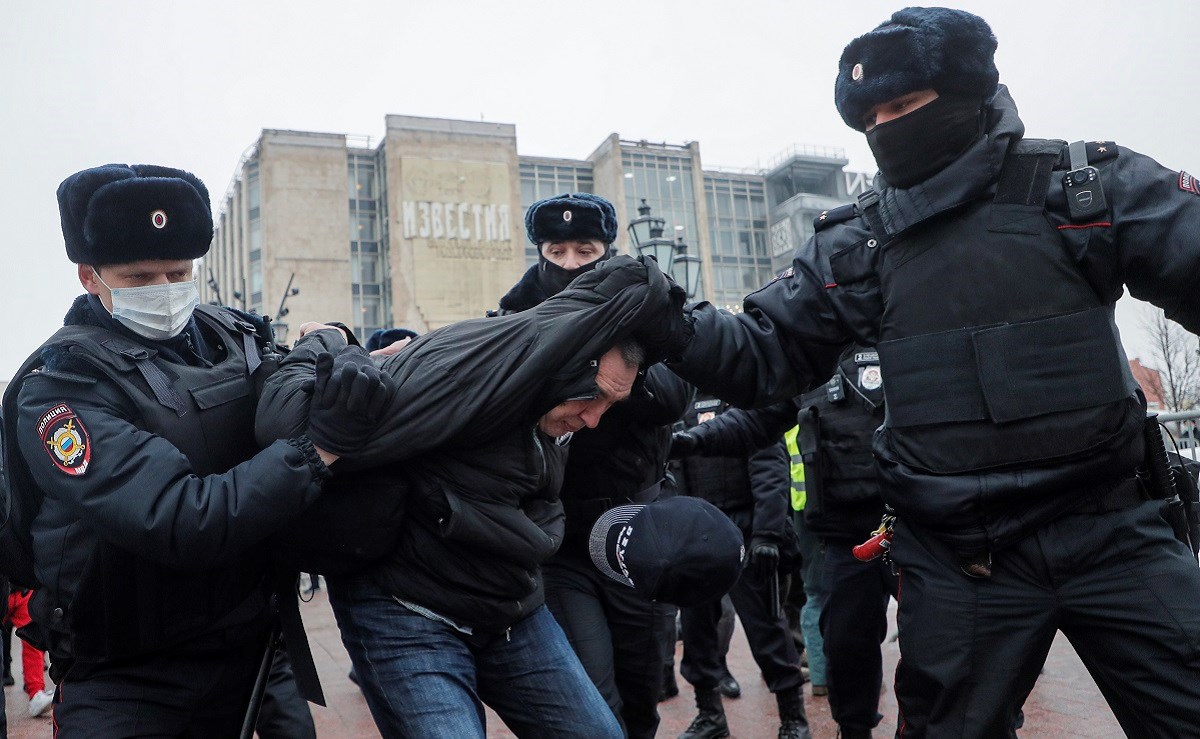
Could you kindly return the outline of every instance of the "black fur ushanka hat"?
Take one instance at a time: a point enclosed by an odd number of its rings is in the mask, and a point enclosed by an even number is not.
[[[197,177],[182,170],[154,165],[108,164],[75,173],[61,183],[57,192],[62,227],[68,257],[73,263],[99,266],[147,260],[195,259],[207,253],[212,239],[213,224],[207,189]]]
[[[932,89],[943,95],[975,96],[982,100],[990,97],[996,90],[999,74],[994,62],[997,41],[987,23],[976,15],[958,9],[909,7],[894,13],[889,20],[849,43],[841,56],[835,88],[835,103],[841,116],[849,127],[865,131],[863,120],[872,107],[917,90]]]
[[[595,239],[607,245],[614,243],[617,236],[617,221],[614,207],[607,199],[588,193],[565,193],[558,196],[541,200],[531,205],[526,213],[525,224],[529,240],[536,246],[548,241],[586,240]]]

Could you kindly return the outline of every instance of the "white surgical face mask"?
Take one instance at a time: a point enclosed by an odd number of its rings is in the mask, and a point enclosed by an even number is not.
[[[109,287],[94,269],[97,279],[110,290],[112,301],[112,314],[115,319],[133,332],[150,340],[165,340],[177,336],[188,323],[199,300],[197,284],[194,279],[183,282],[138,287],[118,288]]]

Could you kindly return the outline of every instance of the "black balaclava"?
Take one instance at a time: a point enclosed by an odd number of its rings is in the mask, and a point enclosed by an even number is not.
[[[593,269],[599,264],[609,258],[612,252],[611,245],[606,244],[603,254],[596,260],[572,269],[566,269],[547,259],[542,252],[540,244],[538,249],[539,268],[537,273],[539,284],[547,296],[552,296],[562,291],[577,277]]]
[[[949,165],[983,134],[982,100],[976,96],[941,95],[930,102],[900,117],[878,125],[866,132],[866,137],[884,179],[893,187],[908,188],[929,178]]]

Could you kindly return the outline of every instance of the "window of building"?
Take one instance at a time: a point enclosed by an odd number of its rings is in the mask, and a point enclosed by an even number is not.
[[[385,215],[379,199],[379,172],[375,154],[352,151],[347,154],[350,258],[354,331],[363,337],[384,326],[390,319],[387,297],[389,293],[385,235],[382,222]]]
[[[714,284],[712,292],[706,294],[706,298],[718,305],[740,305],[743,297],[767,282],[773,275],[766,220],[767,205],[764,182],[760,179],[721,173],[705,173],[705,194],[708,202],[709,220],[708,226],[714,253]]]

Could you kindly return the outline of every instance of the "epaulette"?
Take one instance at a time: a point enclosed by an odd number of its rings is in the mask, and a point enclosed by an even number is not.
[[[52,369],[40,368],[32,371],[30,375],[37,375],[49,379],[78,384],[92,385],[98,383],[96,378],[81,374],[58,369]]]
[[[848,204],[824,211],[813,220],[814,230],[818,232],[831,225],[844,222],[849,220],[857,215],[857,206],[853,203]]]
[[[1088,164],[1093,165],[1119,157],[1119,146],[1113,141],[1087,141],[1085,145]],[[1056,169],[1068,169],[1070,160],[1067,146],[1063,146]]]

